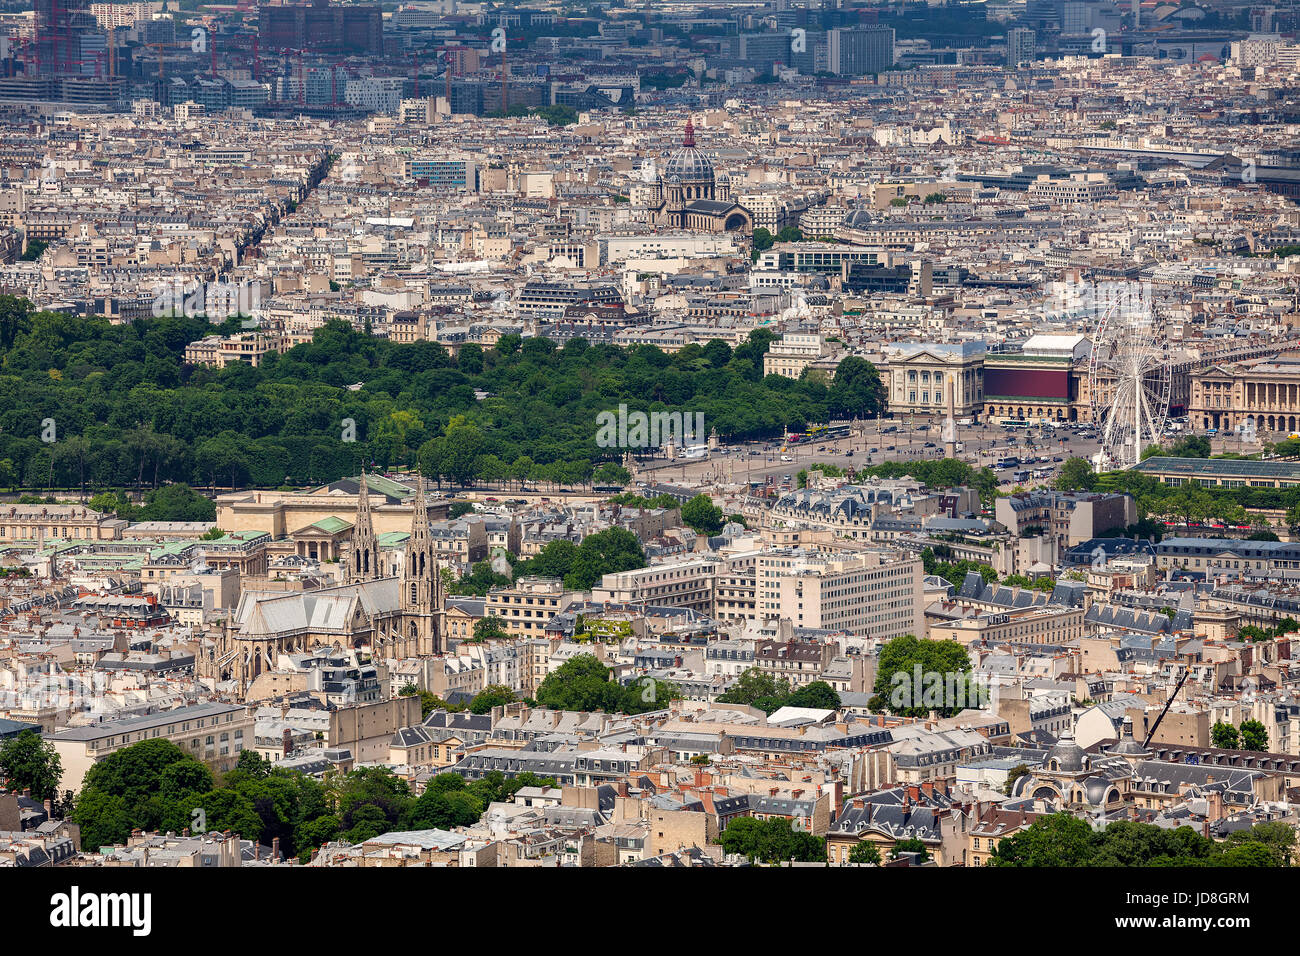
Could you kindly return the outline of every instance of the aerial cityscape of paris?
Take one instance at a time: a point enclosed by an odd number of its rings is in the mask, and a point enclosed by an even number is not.
[[[1199,895],[1118,884],[1102,915],[1168,928],[1253,929],[1240,869],[1300,865],[1300,8],[1299,0],[304,0],[0,0],[0,870],[53,889],[30,900],[39,924],[150,934],[146,908],[96,892],[167,867],[267,872],[266,893],[293,892],[308,868],[364,894],[365,870],[387,869],[396,894],[423,869],[795,869],[902,898],[926,871],[1092,867],[1200,870]],[[188,877],[152,882],[154,919]]]

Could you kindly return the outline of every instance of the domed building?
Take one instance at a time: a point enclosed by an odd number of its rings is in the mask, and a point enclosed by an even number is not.
[[[682,146],[669,157],[654,186],[651,210],[651,222],[659,228],[711,232],[739,231],[752,232],[753,227],[751,214],[738,204],[729,201],[726,187],[717,185],[712,161],[695,145],[693,125],[688,118]]]
[[[1046,755],[1042,766],[1016,779],[1009,795],[1014,799],[1030,798],[1058,810],[1080,810],[1107,813],[1118,811],[1126,802],[1132,775],[1128,765],[1118,758],[1099,757],[1089,753],[1077,744],[1071,731],[1066,730]]]

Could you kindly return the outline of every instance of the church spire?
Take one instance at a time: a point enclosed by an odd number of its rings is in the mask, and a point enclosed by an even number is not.
[[[349,580],[353,582],[367,581],[379,577],[378,549],[369,501],[367,476],[363,467],[359,481],[358,507],[351,540],[351,552],[349,558]]]
[[[691,148],[695,147],[694,130],[693,123],[688,116],[685,127],[685,133],[683,142],[683,146],[687,148]]]
[[[425,494],[425,479],[417,472],[411,527],[404,553],[402,596],[404,650],[406,654],[423,656],[440,652],[443,627],[444,596],[436,548],[430,525],[430,516]]]

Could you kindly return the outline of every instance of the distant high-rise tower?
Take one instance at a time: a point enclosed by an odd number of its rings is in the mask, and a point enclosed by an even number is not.
[[[82,73],[82,35],[98,31],[98,23],[88,10],[88,0],[35,0],[35,43],[37,62],[34,69],[42,75],[67,75]]]
[[[1027,28],[1020,27],[1009,30],[1007,34],[1007,47],[1006,64],[1009,69],[1016,69],[1023,64],[1033,63],[1035,57],[1037,32]]]
[[[893,28],[882,25],[870,25],[852,28],[834,29],[827,31],[828,70],[839,75],[854,75],[877,74],[893,67],[895,55],[895,32]]]

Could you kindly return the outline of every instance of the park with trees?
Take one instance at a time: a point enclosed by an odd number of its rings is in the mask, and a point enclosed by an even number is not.
[[[436,342],[396,343],[367,334],[338,318],[317,329],[311,342],[266,355],[259,366],[237,363],[222,369],[185,363],[185,346],[201,337],[239,331],[238,316],[218,326],[198,317],[139,318],[125,323],[34,310],[25,299],[0,295],[0,345],[5,349],[0,381],[0,485],[10,489],[144,492],[174,482],[203,488],[276,487],[322,483],[358,473],[364,463],[385,469],[420,468],[428,477],[462,486],[471,484],[578,486],[621,473],[621,450],[597,446],[597,414],[625,403],[631,411],[698,413],[725,440],[763,439],[830,419],[875,416],[883,399],[879,376],[866,360],[851,358],[830,386],[815,377],[798,380],[763,373],[763,358],[775,333],[759,328],[735,349],[718,339],[668,354],[652,346],[619,347],[505,335],[491,348],[465,346],[455,359]]]

